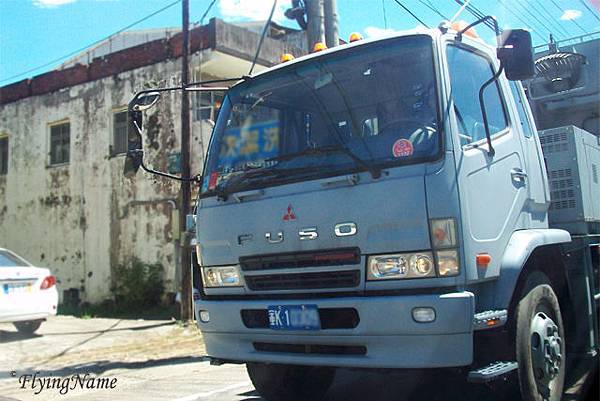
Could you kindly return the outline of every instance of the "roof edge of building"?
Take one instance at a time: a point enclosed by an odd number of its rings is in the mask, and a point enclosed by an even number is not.
[[[0,105],[14,102],[18,100],[32,96],[41,95],[69,87],[93,81],[170,59],[175,59],[182,56],[183,42],[181,31],[168,39],[159,39],[108,54],[102,57],[94,58],[90,64],[78,64],[72,67],[51,71],[1,87],[0,88]],[[193,53],[197,51],[216,47],[215,38],[216,19],[211,19],[208,24],[190,30],[190,52]]]

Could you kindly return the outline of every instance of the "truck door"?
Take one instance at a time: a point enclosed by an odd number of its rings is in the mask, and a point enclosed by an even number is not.
[[[451,91],[450,113],[455,133],[453,137],[460,198],[465,264],[468,280],[490,278],[499,275],[499,263],[514,229],[527,225],[521,215],[527,196],[525,171],[520,140],[517,133],[511,127],[509,116],[499,83],[492,83],[485,91],[484,98],[495,156],[489,155],[482,115],[478,98],[479,88],[492,76],[496,68],[488,55],[468,46],[451,44],[446,47]],[[485,268],[476,268],[476,254],[485,253],[491,256],[491,264]]]
[[[509,83],[515,105],[516,114],[513,112],[514,128],[520,132],[520,137],[523,148],[524,162],[527,176],[526,181],[528,194],[527,209],[531,217],[531,227],[547,227],[547,212],[550,198],[545,178],[546,172],[541,147],[537,138],[535,124],[532,115],[526,106],[527,102],[521,84],[515,81],[510,81]]]

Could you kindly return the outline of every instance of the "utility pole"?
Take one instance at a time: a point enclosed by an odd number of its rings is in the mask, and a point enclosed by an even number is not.
[[[181,320],[185,322],[192,320],[192,315],[191,300],[192,296],[191,283],[191,255],[189,235],[186,230],[186,217],[190,212],[191,195],[190,182],[182,180],[180,194],[180,206],[179,223],[181,247],[181,304]],[[188,92],[182,89],[181,106],[181,151],[182,177],[190,177],[190,112]],[[189,51],[189,0],[182,0],[182,67],[181,82],[183,88],[189,83],[189,63],[188,59]]]
[[[324,13],[323,0],[305,0],[307,19],[307,29],[308,51],[311,52],[315,43],[320,42],[325,42],[324,25]]]
[[[336,46],[339,44],[338,21],[337,8],[336,4],[336,0],[324,0],[324,22],[326,43],[327,47],[331,48]]]

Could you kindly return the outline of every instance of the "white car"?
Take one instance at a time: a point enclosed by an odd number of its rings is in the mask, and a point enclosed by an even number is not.
[[[58,292],[56,286],[56,278],[51,274],[49,269],[36,267],[14,253],[6,249],[0,248],[0,322],[11,322],[21,332],[30,334],[34,333],[48,316],[57,314]]]

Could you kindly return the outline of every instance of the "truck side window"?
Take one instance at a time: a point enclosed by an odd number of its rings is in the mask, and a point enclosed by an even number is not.
[[[518,111],[520,123],[525,137],[531,137],[533,134],[533,130],[528,117],[525,109],[524,98],[520,89],[516,81],[510,81],[510,86],[513,97],[515,101],[516,107]]]
[[[471,51],[455,46],[448,46],[447,50],[449,71],[452,90],[452,96],[454,103],[454,110],[458,124],[459,135],[462,146],[485,138],[485,128],[478,98],[479,89],[487,80],[493,76],[493,65],[484,57]],[[507,127],[507,121],[497,82],[486,88],[484,95],[486,109],[490,131],[492,135]]]

